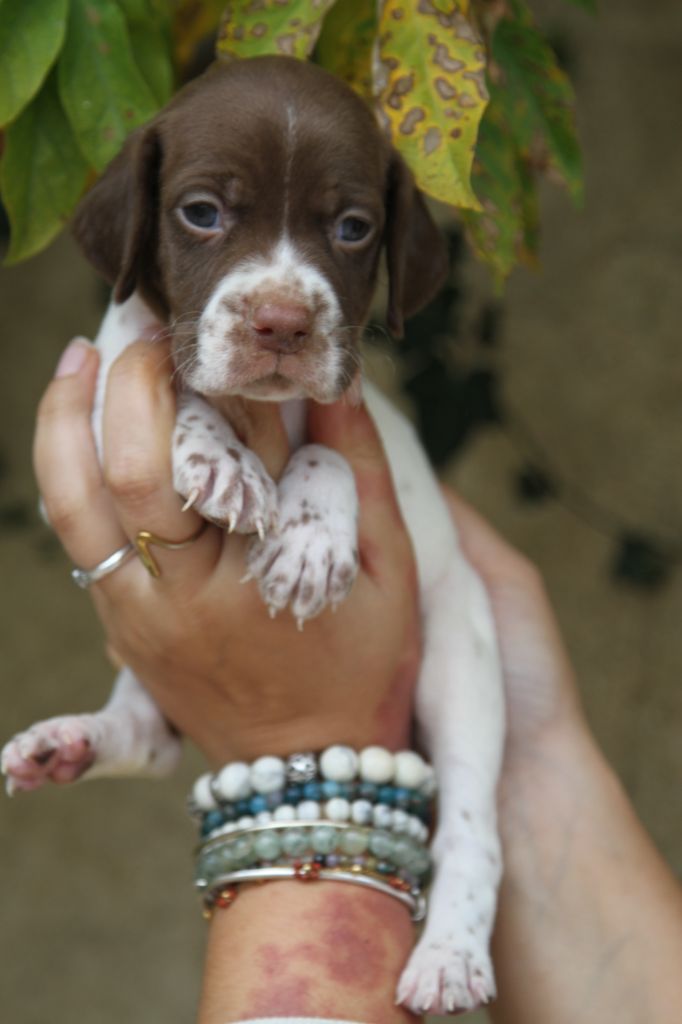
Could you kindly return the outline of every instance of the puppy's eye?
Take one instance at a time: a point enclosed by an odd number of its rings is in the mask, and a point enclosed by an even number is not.
[[[219,228],[221,216],[220,211],[214,204],[202,201],[190,203],[181,207],[181,213],[184,219],[192,226],[203,230],[214,230]]]
[[[372,225],[365,219],[361,217],[353,215],[344,216],[337,224],[336,229],[336,237],[338,241],[350,245],[359,243],[365,240],[369,235],[372,230]]]

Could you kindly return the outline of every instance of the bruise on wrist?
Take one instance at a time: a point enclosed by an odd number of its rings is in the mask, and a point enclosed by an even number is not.
[[[232,906],[212,919],[200,1024],[222,1024],[243,1019],[273,1016],[305,1016],[370,1021],[374,1024],[412,1024],[419,1019],[395,1004],[395,988],[415,940],[414,926],[406,909],[388,896],[342,883],[269,882],[261,886],[246,886]]]

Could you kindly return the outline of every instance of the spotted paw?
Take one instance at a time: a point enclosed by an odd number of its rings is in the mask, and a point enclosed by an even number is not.
[[[68,783],[76,780],[94,764],[99,737],[94,715],[77,716],[61,716],[41,722],[16,736],[6,744],[0,757],[0,767],[6,778],[6,787],[9,794],[21,790],[35,790],[48,781],[59,783]]]
[[[293,457],[280,483],[279,500],[279,525],[277,531],[253,541],[247,555],[247,578],[257,579],[261,594],[273,615],[288,606],[299,623],[318,615],[328,604],[334,606],[345,599],[357,575],[358,563],[356,532],[357,501],[352,474],[346,463],[338,454],[318,446],[306,446]]]
[[[496,991],[493,970],[487,949],[474,947],[462,948],[438,941],[426,941],[426,934],[417,946],[400,978],[397,991],[397,1002],[407,1007],[415,1014],[432,1014],[437,1015],[463,1012],[475,1009],[495,999]]]
[[[203,517],[231,531],[264,535],[275,524],[277,509],[277,490],[259,458],[232,436],[226,424],[210,432],[204,424],[179,420],[174,433],[173,450],[174,487],[186,500],[186,507],[192,507]]]

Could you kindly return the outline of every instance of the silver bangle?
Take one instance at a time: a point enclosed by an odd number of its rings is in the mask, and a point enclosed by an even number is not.
[[[397,899],[410,910],[413,922],[421,922],[426,915],[426,899],[421,893],[409,893],[394,888],[387,883],[368,875],[340,870],[321,868],[315,879],[350,883],[374,890]],[[287,866],[272,866],[272,867],[241,869],[218,876],[211,884],[211,889],[216,890],[222,887],[243,882],[282,880],[297,878],[296,868]],[[197,881],[197,888],[202,889],[201,883]]]
[[[86,589],[92,584],[100,580],[114,571],[126,562],[136,552],[132,543],[128,543],[113,553],[90,570],[83,569],[76,567],[71,571],[71,576],[74,582],[82,589]]]

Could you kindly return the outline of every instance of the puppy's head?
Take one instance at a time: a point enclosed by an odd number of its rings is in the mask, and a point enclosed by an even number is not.
[[[382,246],[386,247],[389,278],[388,323],[400,335],[403,321],[433,297],[446,273],[445,247],[405,164],[387,144],[367,107],[348,87],[315,66],[288,58],[265,57],[217,66],[181,91],[153,122],[136,132],[81,204],[75,218],[75,234],[91,262],[115,288],[115,299],[123,302],[136,288],[149,305],[171,323],[176,366],[189,387],[207,396],[233,394],[272,400],[306,396],[321,401],[335,401],[351,382],[357,366],[356,349],[374,289]]]

